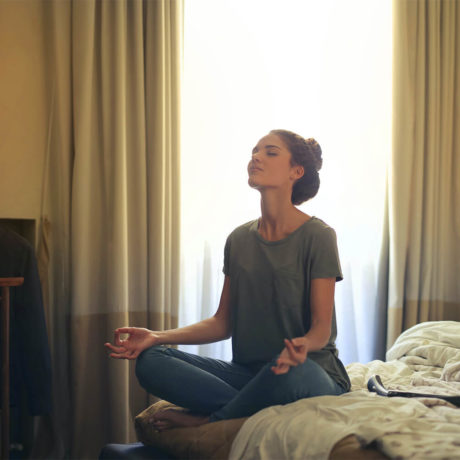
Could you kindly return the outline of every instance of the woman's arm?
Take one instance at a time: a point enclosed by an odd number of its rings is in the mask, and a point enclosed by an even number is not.
[[[202,344],[216,342],[231,337],[230,302],[230,278],[225,275],[224,285],[222,291],[218,309],[216,313],[211,317],[189,326],[165,331],[157,332],[160,338],[160,344]]]
[[[320,350],[327,344],[330,337],[333,310],[334,304],[335,278],[320,278],[311,280],[311,292],[310,296],[311,316],[311,325],[310,329],[305,336],[294,338],[291,340],[285,339],[285,347],[282,351],[277,361],[277,366],[272,367],[272,371],[276,374],[283,374],[288,372],[290,367],[305,362],[308,352]]]
[[[321,349],[328,343],[331,333],[331,328],[334,304],[335,282],[335,278],[320,278],[311,280],[311,293],[310,297],[311,313],[311,327],[307,334],[304,336],[306,340],[308,351],[316,351]]]
[[[114,358],[135,359],[145,349],[153,345],[174,344],[200,344],[216,342],[231,337],[230,300],[230,278],[226,275],[218,309],[214,316],[189,326],[163,331],[152,331],[144,328],[126,327],[119,328],[114,331],[114,344],[106,343],[105,345],[111,352],[110,356]],[[119,337],[123,334],[128,334],[128,337],[124,340]]]

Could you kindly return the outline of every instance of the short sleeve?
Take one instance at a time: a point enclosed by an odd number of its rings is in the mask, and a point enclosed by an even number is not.
[[[328,278],[335,277],[337,281],[341,281],[343,278],[338,251],[336,233],[331,227],[327,227],[317,234],[315,238],[315,242],[311,259],[310,272],[311,279],[320,278]]]
[[[224,249],[224,258],[223,273],[227,276],[229,276],[230,272],[230,248],[231,244],[230,240],[230,236],[226,239],[226,243]]]

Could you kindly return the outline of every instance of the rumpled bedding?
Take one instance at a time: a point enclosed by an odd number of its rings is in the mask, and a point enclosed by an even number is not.
[[[352,386],[351,392],[340,396],[326,396],[304,399],[288,405],[270,407],[259,412],[247,420],[238,433],[233,443],[229,458],[233,460],[242,459],[327,459],[336,442],[351,434],[355,434],[363,446],[373,445],[389,458],[460,459],[460,409],[443,400],[435,398],[408,398],[398,397],[386,398],[367,391],[367,381],[373,374],[379,374],[386,388],[414,392],[460,396],[460,323],[451,321],[421,323],[404,332],[387,353],[386,362],[374,361],[367,364],[354,363],[347,366]]]

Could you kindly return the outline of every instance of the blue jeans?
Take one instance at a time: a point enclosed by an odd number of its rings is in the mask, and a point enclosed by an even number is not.
[[[215,421],[249,416],[268,406],[290,403],[302,398],[324,395],[340,395],[346,391],[331,378],[324,369],[311,359],[307,359],[304,363],[291,368],[287,374],[276,375],[270,369],[275,363],[277,357],[261,367],[255,367],[200,356],[161,346],[155,346],[143,351],[136,360],[136,375],[141,385],[151,394],[197,413],[209,415],[211,421]]]

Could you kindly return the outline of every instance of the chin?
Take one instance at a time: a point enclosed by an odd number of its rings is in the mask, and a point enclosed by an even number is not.
[[[253,177],[249,177],[248,180],[248,185],[253,188],[256,188],[258,184],[257,185],[257,181],[255,181]]]

